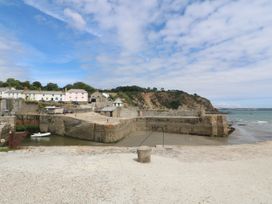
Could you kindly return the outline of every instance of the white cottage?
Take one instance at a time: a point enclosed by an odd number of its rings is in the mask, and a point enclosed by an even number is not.
[[[118,98],[113,102],[113,106],[118,107],[123,107],[124,105],[121,99],[119,98]]]
[[[66,101],[77,102],[88,102],[88,92],[82,89],[71,89],[67,91],[66,90],[65,97],[66,97]]]
[[[0,87],[0,98],[5,98],[5,93],[10,90],[12,89],[10,88],[4,87]]]
[[[30,90],[18,90],[7,88],[0,88],[0,97],[3,98],[18,99],[22,99],[30,101],[50,101],[61,102],[59,101],[68,102],[88,102],[88,92],[82,89],[71,89],[67,91],[63,92],[64,91],[50,91]]]
[[[65,93],[61,91],[43,91],[27,90],[28,91],[24,91],[25,96],[25,100],[36,101],[53,101],[57,102],[61,101],[65,101]]]
[[[3,97],[1,98],[14,99],[25,99],[25,96],[23,92],[25,91],[21,90],[18,90],[13,89],[9,90],[3,93]]]

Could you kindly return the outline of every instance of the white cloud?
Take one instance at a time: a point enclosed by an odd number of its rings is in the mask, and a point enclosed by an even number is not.
[[[71,26],[76,28],[80,30],[84,30],[86,25],[86,23],[82,16],[76,12],[75,12],[68,8],[64,9],[64,15],[68,17],[71,20],[69,21]]]
[[[28,71],[27,70],[23,65],[18,63],[17,60],[19,61],[21,60],[25,50],[22,44],[13,37],[10,33],[5,33],[7,32],[0,31],[0,74],[0,80],[4,80],[8,78],[12,77],[20,79],[24,78],[28,75]]]
[[[103,87],[125,84],[136,84],[148,86],[155,86],[168,88],[183,89],[190,92],[196,92],[215,99],[237,97],[245,98],[249,95],[255,95],[256,97],[271,96],[272,80],[272,37],[272,2],[268,0],[238,0],[234,1],[228,0],[215,1],[155,0],[148,1],[144,0],[135,1],[125,0],[80,0],[76,1],[70,0],[59,0],[54,3],[47,1],[42,1],[48,3],[38,3],[38,1],[25,0],[25,2],[47,13],[72,25],[77,29],[99,33],[99,41],[113,48],[111,53],[102,46],[94,58],[101,69],[97,75],[90,76],[90,80],[101,77],[100,84],[96,79],[96,83]]]

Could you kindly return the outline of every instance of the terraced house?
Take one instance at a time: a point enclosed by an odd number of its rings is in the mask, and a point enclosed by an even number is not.
[[[14,99],[22,99],[30,101],[50,101],[61,102],[59,101],[68,102],[88,102],[88,92],[82,89],[71,89],[67,91],[49,91],[29,90],[18,90],[6,88],[1,88],[0,91],[0,96],[1,98]]]

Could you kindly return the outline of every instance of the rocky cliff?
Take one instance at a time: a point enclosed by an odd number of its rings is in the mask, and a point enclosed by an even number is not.
[[[119,97],[123,99],[128,105],[137,106],[144,109],[191,109],[198,110],[203,109],[209,112],[217,113],[218,111],[211,103],[208,99],[202,97],[196,94],[192,95],[182,91],[173,91],[120,91],[115,93],[115,97]]]

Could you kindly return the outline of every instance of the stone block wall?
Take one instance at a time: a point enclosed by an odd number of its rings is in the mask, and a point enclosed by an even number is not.
[[[116,142],[128,135],[135,130],[135,120],[121,120],[119,124],[115,125],[109,124],[101,124],[93,123],[78,119],[64,116],[51,116],[45,115],[47,116],[40,116],[40,130],[43,132],[50,132],[54,134],[76,138],[106,143]]]
[[[11,125],[12,128],[16,127],[15,126],[16,117],[14,116],[0,116],[0,125],[2,123],[6,123],[10,125]]]
[[[118,117],[129,118],[135,118],[139,116],[139,109],[137,108],[132,107],[128,108],[122,107],[120,110],[120,116]]]
[[[223,136],[227,136],[228,132],[226,121],[222,116],[218,115],[207,115],[200,117],[141,117],[136,119],[136,124],[137,130],[154,131],[159,131],[159,132],[163,131],[168,133],[185,134],[197,135],[210,136],[217,136],[221,137]]]
[[[192,116],[198,116],[202,113],[198,110],[159,110],[161,111],[155,110],[141,110],[142,116],[147,117],[165,117],[169,116],[172,117]]]
[[[6,143],[8,141],[9,135],[9,131],[13,129],[10,124],[6,123],[4,124],[0,124],[0,139],[5,139]]]
[[[102,124],[94,123],[62,115],[17,115],[17,124],[26,124],[39,125],[41,132],[50,132],[53,134],[88,140],[98,142],[109,143],[116,142],[127,136],[134,131],[163,131],[169,133],[185,134],[209,136],[216,136],[220,137],[228,135],[228,128],[225,116],[219,115],[207,115],[200,117],[142,117],[127,119],[121,119],[118,124]]]
[[[16,114],[16,125],[28,125],[39,126],[40,122],[40,116],[38,115],[33,114],[29,115],[27,114]]]

